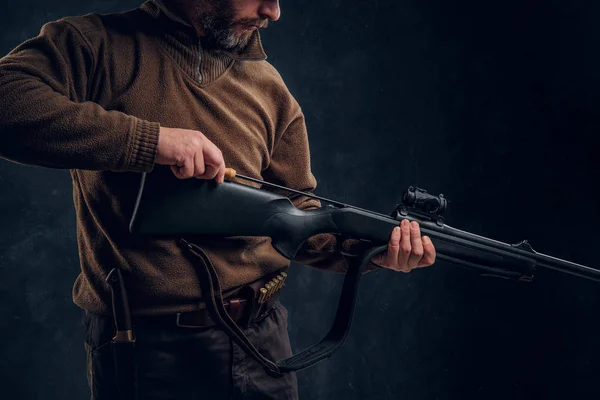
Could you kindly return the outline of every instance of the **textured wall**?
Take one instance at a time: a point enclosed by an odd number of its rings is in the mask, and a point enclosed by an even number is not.
[[[596,136],[600,125],[600,27],[597,23],[600,3],[582,0],[529,1],[355,0],[282,1],[282,19],[263,34],[266,50],[306,113],[318,194],[388,214],[409,183],[449,197],[448,224],[511,243],[528,237],[536,250],[600,268],[595,252],[599,240],[598,151]],[[600,284],[541,269],[533,283],[526,284],[483,278],[439,260],[433,267],[406,274],[378,271],[364,277],[353,330],[345,346],[329,360],[299,374],[301,394],[305,399],[586,399],[600,396],[597,380],[600,355],[597,316],[600,309]],[[69,291],[78,272],[70,178],[67,172],[0,162],[0,386],[16,399],[69,399],[87,396],[80,310],[72,304]],[[328,329],[341,283],[340,277],[294,265],[283,299],[290,311],[290,335],[297,350],[317,340]],[[0,54],[5,54],[14,46],[37,33],[43,23],[65,16],[94,12],[112,12],[138,6],[138,1],[23,0],[4,4],[0,20]]]

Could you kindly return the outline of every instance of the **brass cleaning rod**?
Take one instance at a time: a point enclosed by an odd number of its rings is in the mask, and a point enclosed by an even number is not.
[[[300,191],[283,186],[278,185],[268,182],[254,178],[238,174],[235,169],[229,168],[225,168],[225,179],[232,180],[235,178],[246,180],[261,184],[266,186],[275,188],[294,193],[313,198],[333,204],[342,207],[348,207],[356,209],[367,212],[371,214],[376,214],[384,216],[389,218],[388,215],[381,214],[354,206],[343,203],[315,195],[314,194]]]

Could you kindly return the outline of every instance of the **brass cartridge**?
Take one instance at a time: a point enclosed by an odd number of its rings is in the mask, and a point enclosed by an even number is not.
[[[260,291],[258,302],[259,304],[263,304],[266,300],[267,289],[264,287],[263,287],[259,289],[259,293]]]

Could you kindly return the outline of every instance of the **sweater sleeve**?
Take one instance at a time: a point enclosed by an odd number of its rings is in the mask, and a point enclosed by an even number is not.
[[[309,146],[304,116],[300,110],[286,128],[276,144],[271,159],[269,166],[263,173],[265,180],[276,184],[311,193],[315,190],[317,183],[311,171]],[[318,234],[305,241],[296,256],[295,261],[317,268],[340,273],[344,273],[347,268],[346,262],[338,249],[338,236],[331,234]],[[303,210],[318,208],[322,205],[319,200],[305,196],[279,191],[275,191],[279,194],[288,196],[296,207]],[[351,253],[357,252],[363,244],[359,240],[349,239],[342,244],[344,251]],[[378,268],[376,264],[370,263],[365,272]]]
[[[88,101],[90,82],[94,79],[95,59],[94,50],[84,35],[70,22],[61,20],[44,25],[39,35],[21,44],[0,60],[0,157],[20,163],[54,168],[146,172],[152,170],[155,160],[160,124],[147,121],[116,111],[108,111],[92,101]]]

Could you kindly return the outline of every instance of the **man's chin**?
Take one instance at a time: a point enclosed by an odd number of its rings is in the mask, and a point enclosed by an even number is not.
[[[224,41],[220,44],[227,50],[232,51],[241,51],[246,48],[251,38],[253,31],[248,32],[242,35],[236,36],[235,40]]]
[[[217,48],[228,51],[242,51],[249,43],[253,34],[256,29],[241,29],[238,27],[234,27],[226,30],[216,30],[207,35],[206,40],[208,46],[210,47]]]

